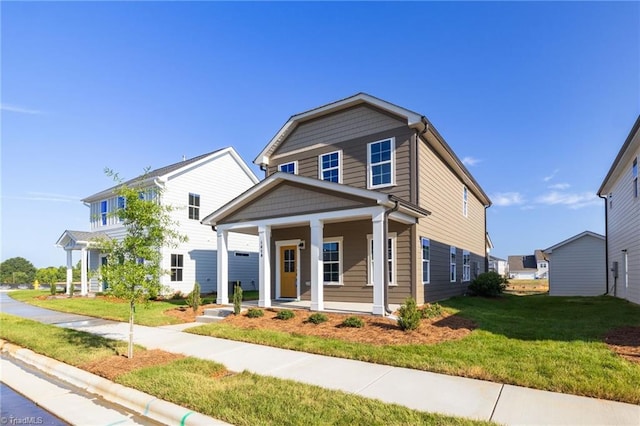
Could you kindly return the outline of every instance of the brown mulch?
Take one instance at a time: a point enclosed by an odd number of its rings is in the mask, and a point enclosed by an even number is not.
[[[129,359],[124,355],[115,355],[108,358],[90,362],[78,367],[82,369],[106,378],[112,380],[121,375],[137,369],[153,366],[163,365],[186,357],[183,355],[171,353],[160,350],[145,350],[141,351],[135,351],[133,358]]]
[[[612,351],[630,361],[640,364],[640,327],[626,326],[609,331],[605,336],[604,340]]]
[[[394,320],[388,318],[365,315],[358,315],[366,324],[361,328],[349,328],[341,325],[345,318],[352,315],[333,313],[324,313],[330,320],[320,324],[307,323],[306,320],[311,313],[305,310],[295,310],[295,317],[288,320],[280,320],[276,318],[278,310],[274,309],[264,309],[264,317],[250,318],[244,313],[238,316],[230,315],[223,322],[239,327],[251,329],[265,329],[296,334],[338,339],[350,342],[367,343],[377,345],[433,344],[451,340],[461,339],[469,334],[476,326],[472,321],[455,315],[445,314],[438,318],[422,320],[421,324],[417,330],[407,332],[402,331]]]

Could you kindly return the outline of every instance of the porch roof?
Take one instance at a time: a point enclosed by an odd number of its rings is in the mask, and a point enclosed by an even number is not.
[[[272,190],[283,184],[294,185],[302,191],[322,193],[335,199],[359,200],[372,206],[383,206],[389,208],[397,206],[399,212],[414,218],[419,218],[429,216],[430,212],[390,194],[358,188],[342,184],[281,172],[276,172],[204,218],[201,222],[206,225],[215,226],[239,212],[257,202],[264,200]],[[312,211],[290,213],[294,215],[310,214],[316,211],[322,211],[327,208],[320,196],[318,196],[317,206],[312,206]]]
[[[73,230],[65,230],[61,236],[60,236],[55,245],[62,248],[79,249],[83,247],[88,247],[93,240],[100,239],[111,239],[106,233],[102,232],[75,231]]]

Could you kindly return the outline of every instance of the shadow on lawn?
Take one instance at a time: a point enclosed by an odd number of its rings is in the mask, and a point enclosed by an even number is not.
[[[104,337],[98,334],[92,334],[82,331],[64,328],[64,336],[67,341],[75,346],[78,346],[79,350],[86,349],[98,349],[103,348],[108,349],[119,355],[123,346],[126,350],[126,343]]]

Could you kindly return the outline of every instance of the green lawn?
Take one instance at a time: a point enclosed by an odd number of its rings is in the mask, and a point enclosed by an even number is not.
[[[238,425],[327,425],[378,425],[399,424],[434,425],[471,425],[488,423],[416,411],[404,407],[346,393],[280,379],[265,377],[246,372],[233,375],[224,375],[225,369],[221,364],[189,357],[163,365],[143,368],[118,376],[115,380],[123,385],[134,388],[201,413]],[[79,367],[86,363],[105,360],[110,356],[126,352],[126,343],[111,340],[84,332],[60,328],[0,313],[0,338],[4,339],[42,354]],[[136,353],[146,350],[137,346]]]
[[[640,307],[613,297],[583,298],[561,298],[545,296],[507,296],[496,299],[463,297],[441,302],[444,307],[460,315],[474,320],[480,326],[464,339],[432,345],[375,346],[265,330],[246,330],[222,323],[205,325],[187,330],[193,333],[263,344],[302,351],[488,380],[541,389],[640,404],[640,364],[635,364],[612,353],[602,341],[602,335],[612,328],[627,325],[640,326]]]

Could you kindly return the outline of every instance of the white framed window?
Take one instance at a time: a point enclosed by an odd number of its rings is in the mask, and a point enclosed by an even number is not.
[[[395,267],[396,263],[395,259],[397,250],[396,246],[397,234],[395,233],[388,233],[388,237],[386,247],[388,267],[388,277],[389,285],[395,286],[397,284],[395,279],[396,275]],[[375,260],[374,258],[373,235],[367,235],[368,249],[368,285],[373,285],[373,279]]]
[[[457,278],[456,261],[456,247],[452,246],[450,248],[450,282],[456,282]]]
[[[104,200],[100,202],[100,211],[101,223],[103,226],[108,224],[107,223],[108,207],[108,200]]]
[[[367,144],[368,182],[368,188],[376,188],[380,187],[391,186],[395,184],[394,174],[395,174],[394,158],[395,154],[395,137],[383,140],[374,142]]]
[[[188,218],[190,219],[199,220],[200,199],[200,195],[192,193],[189,193],[188,198]]]
[[[334,237],[332,238],[325,238],[323,242],[323,281],[325,285],[343,285],[342,263],[343,265],[343,237]]]
[[[171,254],[171,259],[170,280],[173,282],[179,282],[183,281],[183,254]]]
[[[421,236],[421,245],[422,267],[422,281],[424,285],[430,283],[430,240]]]
[[[465,186],[463,186],[462,203],[462,212],[464,217],[468,217],[468,188]]]
[[[635,198],[637,198],[639,194],[638,177],[638,158],[636,157],[633,162],[632,167],[632,177],[633,193]]]
[[[293,161],[293,162],[284,163],[279,165],[278,168],[279,171],[291,174],[297,174],[297,161]]]
[[[341,171],[342,167],[342,151],[341,150],[319,155],[319,179],[338,183],[342,182],[342,175]]]
[[[463,271],[462,280],[463,282],[467,282],[471,280],[471,267],[470,252],[465,250],[463,252]]]

